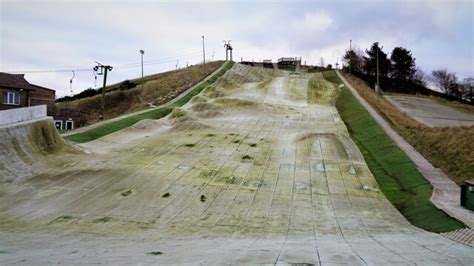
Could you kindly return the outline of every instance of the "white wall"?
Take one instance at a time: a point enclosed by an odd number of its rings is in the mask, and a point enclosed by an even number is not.
[[[35,106],[20,108],[11,109],[7,110],[0,111],[0,127],[3,126],[17,123],[26,121],[39,119],[47,117],[47,105],[38,105],[40,106]]]

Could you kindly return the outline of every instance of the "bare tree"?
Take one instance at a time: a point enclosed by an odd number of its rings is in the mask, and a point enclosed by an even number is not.
[[[421,68],[417,67],[413,76],[413,81],[421,85],[426,86],[427,82],[427,78],[425,73],[424,72]]]
[[[441,89],[445,94],[449,95],[453,95],[457,94],[458,89],[457,78],[455,74],[454,73],[450,73],[445,69],[438,69],[440,70],[436,70],[432,71],[432,79],[439,89]]]
[[[473,101],[474,83],[474,77],[466,77],[468,78],[464,78],[462,84],[460,84],[461,90],[461,94],[463,99],[469,100],[471,102]]]

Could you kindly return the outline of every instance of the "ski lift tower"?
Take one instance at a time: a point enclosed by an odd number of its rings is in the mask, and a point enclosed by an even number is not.
[[[228,61],[229,59],[229,52],[230,50],[230,61],[232,61],[232,53],[233,49],[230,43],[231,41],[232,40],[225,41],[224,39],[224,47],[226,51],[226,61]]]

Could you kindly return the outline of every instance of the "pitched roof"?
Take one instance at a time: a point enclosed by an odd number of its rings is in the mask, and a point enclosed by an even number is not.
[[[30,84],[26,81],[23,74],[12,74],[0,72],[0,86],[3,87],[21,89],[28,89],[30,88]]]
[[[35,90],[35,88],[47,89],[48,90],[55,91],[53,90],[32,84],[31,84],[24,78],[24,74],[12,74],[1,72],[0,73],[0,87],[29,90]]]
[[[37,88],[51,91],[55,92],[55,90],[47,88],[33,84],[30,84],[30,86],[34,87],[32,88]]]

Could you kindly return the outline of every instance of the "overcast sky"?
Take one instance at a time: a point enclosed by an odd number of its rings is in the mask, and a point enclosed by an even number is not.
[[[0,72],[44,70],[92,69],[96,61],[116,67],[109,75],[109,82],[113,83],[140,76],[140,49],[145,50],[144,61],[153,61],[145,64],[145,75],[185,66],[202,62],[202,35],[205,35],[206,58],[216,60],[226,58],[222,40],[232,40],[235,61],[248,60],[276,59],[280,57],[300,56],[309,64],[318,64],[322,56],[327,64],[339,62],[351,39],[354,46],[364,50],[376,41],[380,42],[385,52],[390,52],[395,46],[402,46],[412,51],[418,65],[428,74],[434,69],[445,68],[456,73],[461,78],[474,75],[474,12],[473,1],[450,0],[440,1],[226,1],[63,1],[10,1],[0,0]],[[32,83],[55,89],[58,97],[71,94],[68,84],[73,72],[53,72],[49,73],[28,73],[25,78]],[[95,85],[92,71],[76,71],[73,83],[74,93]],[[101,84],[101,76],[96,84]]]

